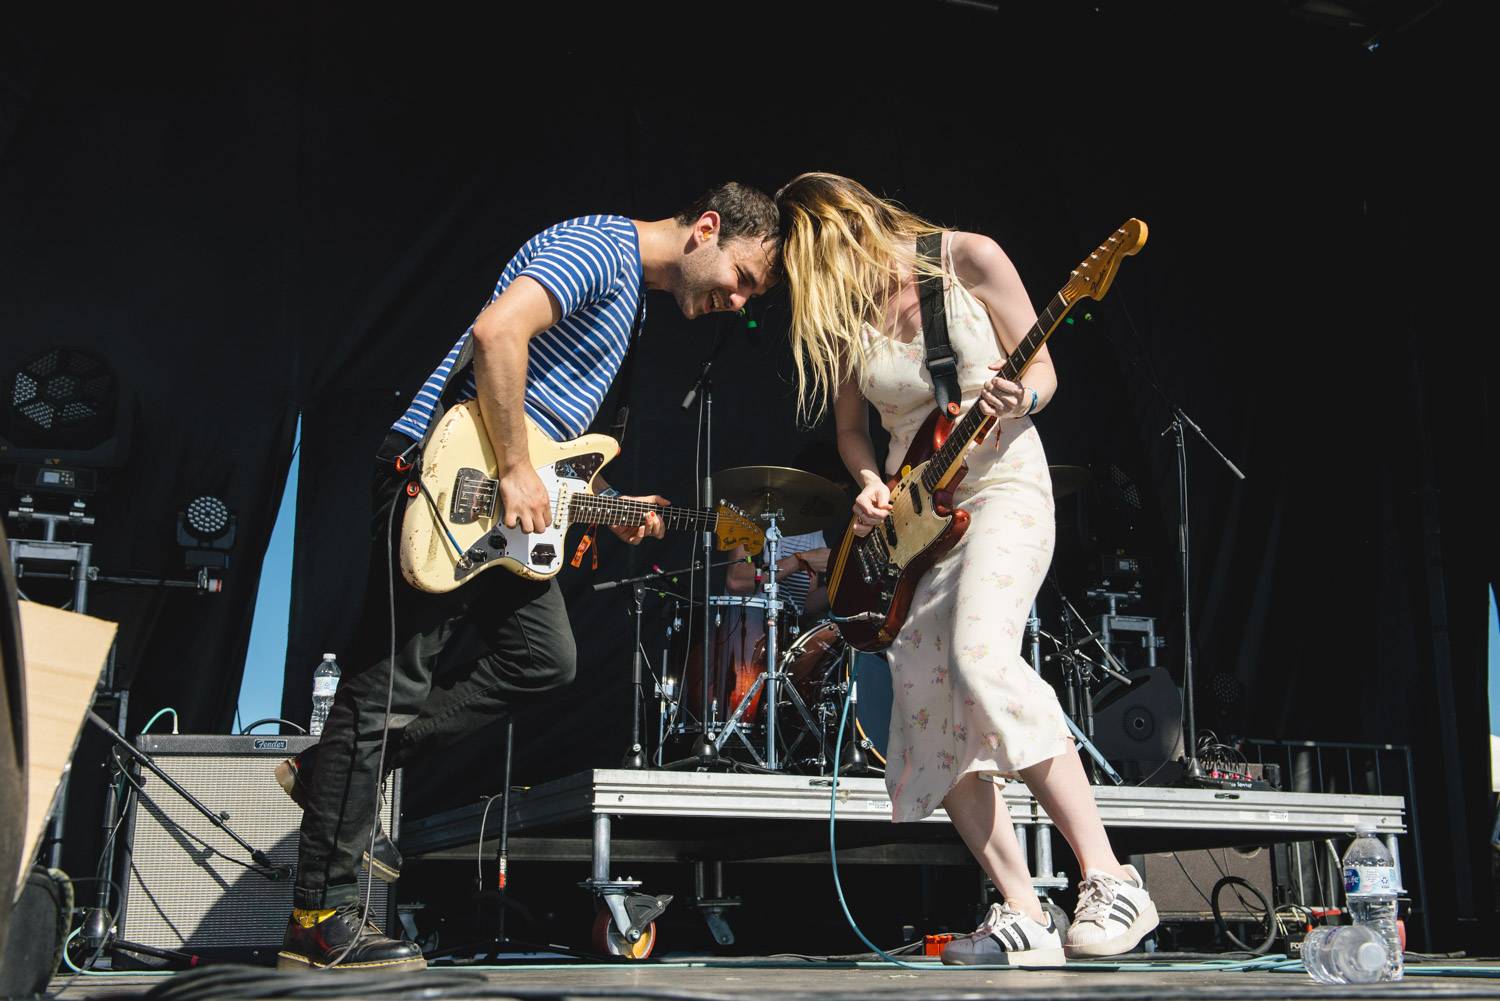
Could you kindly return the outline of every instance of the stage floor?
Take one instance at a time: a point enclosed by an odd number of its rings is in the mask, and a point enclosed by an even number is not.
[[[519,997],[669,998],[679,1001],[699,995],[708,1000],[794,996],[876,999],[1002,998],[1013,1001],[1108,997],[1110,1001],[1176,999],[1250,999],[1346,997],[1500,997],[1500,968],[1471,961],[1447,965],[1450,975],[1425,975],[1414,965],[1402,983],[1377,985],[1367,990],[1319,986],[1299,970],[1203,970],[1200,964],[1076,964],[1068,969],[1031,971],[932,967],[918,971],[875,964],[790,963],[778,960],[668,960],[627,965],[590,964],[467,968],[462,973],[473,980],[473,994],[443,991],[442,998],[503,997],[512,989]],[[67,977],[53,981],[48,997],[73,1000],[139,997],[152,988],[164,985],[170,974],[109,978]],[[415,985],[438,987],[456,970],[446,967],[408,975]],[[322,988],[334,977],[349,979],[349,998],[369,996],[359,991],[359,975],[318,975]],[[285,996],[272,991],[257,993],[259,997],[300,996],[289,979]]]

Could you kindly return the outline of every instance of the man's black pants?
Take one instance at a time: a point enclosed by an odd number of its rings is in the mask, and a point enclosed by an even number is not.
[[[385,462],[375,476],[370,569],[352,666],[342,677],[320,741],[298,780],[308,782],[293,906],[306,909],[333,909],[356,899],[358,867],[376,817],[377,771],[389,687],[391,702],[385,772],[452,744],[464,735],[569,682],[575,674],[576,648],[557,580],[538,583],[497,568],[482,573],[457,590],[440,596],[415,590],[401,576],[398,554],[387,558],[387,527],[394,507],[393,539],[399,540],[405,501],[403,482]],[[391,574],[394,574],[396,659],[391,661]],[[410,442],[394,432],[381,451],[391,455]]]

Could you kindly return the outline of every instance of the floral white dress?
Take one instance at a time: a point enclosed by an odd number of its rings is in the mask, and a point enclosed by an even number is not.
[[[907,622],[888,652],[893,694],[886,777],[894,822],[921,820],[939,807],[949,789],[969,771],[998,779],[1072,749],[1072,740],[1055,692],[1020,654],[1027,616],[1050,564],[1055,538],[1054,507],[1046,455],[1031,419],[1001,420],[998,445],[993,435],[968,454],[969,471],[956,494],[957,504],[972,515],[971,525],[956,547],[919,581]],[[866,327],[864,333],[870,353],[862,391],[878,412],[891,438],[887,474],[895,474],[917,430],[935,406],[935,393],[924,363],[923,336],[903,344]],[[944,288],[947,322],[965,408],[973,403],[1002,351],[986,308],[950,273]]]

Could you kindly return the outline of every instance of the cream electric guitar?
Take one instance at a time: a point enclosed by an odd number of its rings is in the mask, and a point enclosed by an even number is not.
[[[765,536],[756,524],[726,503],[711,511],[594,495],[590,485],[600,469],[619,454],[619,444],[607,435],[593,434],[555,443],[528,417],[526,423],[530,458],[548,493],[553,520],[544,532],[532,533],[504,526],[498,490],[497,463],[476,400],[454,405],[442,415],[425,449],[420,480],[407,485],[408,500],[402,523],[400,553],[403,574],[414,587],[432,593],[450,592],[485,570],[499,566],[528,579],[545,580],[557,575],[564,563],[565,535],[573,524],[641,526],[650,512],[660,516],[668,528],[713,531],[720,551],[743,545],[751,556],[761,552]]]

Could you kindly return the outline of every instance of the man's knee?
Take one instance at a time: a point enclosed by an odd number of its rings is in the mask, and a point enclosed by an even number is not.
[[[561,630],[548,637],[546,642],[532,645],[530,671],[539,690],[549,690],[571,684],[576,677],[577,657],[576,644],[571,631]]]

